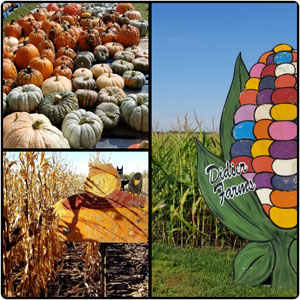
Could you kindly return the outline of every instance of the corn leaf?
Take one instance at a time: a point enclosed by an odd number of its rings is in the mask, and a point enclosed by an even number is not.
[[[197,167],[198,183],[204,198],[209,207],[224,225],[244,239],[255,241],[267,241],[273,239],[276,228],[267,217],[263,211],[259,200],[255,192],[248,192],[232,199],[226,199],[222,206],[218,194],[213,192],[213,186],[209,183],[209,178],[205,173],[205,169],[208,165],[213,164],[218,168],[223,167],[225,170],[225,163],[219,158],[211,153],[203,146],[199,140],[194,139],[197,149]],[[237,185],[245,182],[245,178],[239,176],[224,180],[224,192],[228,186]]]
[[[231,146],[234,141],[232,134],[232,129],[234,125],[234,114],[236,110],[239,106],[239,99],[240,93],[244,90],[244,86],[245,82],[249,79],[249,75],[240,54],[239,54],[236,61],[235,66],[234,74],[230,89],[223,109],[220,125],[220,137],[221,145],[225,161],[226,160],[231,160],[230,151]]]
[[[298,242],[296,238],[291,244],[290,248],[289,249],[289,257],[290,263],[295,273],[296,272],[297,274],[298,258],[298,252],[297,250]]]
[[[234,262],[234,280],[236,283],[255,286],[264,281],[269,277],[272,272],[273,267],[275,259],[274,251],[271,243],[266,242],[266,243],[251,242],[242,249],[237,255]]]

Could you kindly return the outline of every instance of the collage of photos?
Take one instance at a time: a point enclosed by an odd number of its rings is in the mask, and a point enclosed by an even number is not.
[[[298,48],[299,6],[297,2],[220,1],[164,2],[154,1],[122,2],[92,1],[15,2],[2,1],[2,44],[1,206],[1,298],[6,299],[122,299],[161,299],[278,298],[295,299],[299,297],[298,188]]]

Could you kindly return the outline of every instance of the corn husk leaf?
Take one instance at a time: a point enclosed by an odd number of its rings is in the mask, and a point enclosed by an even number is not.
[[[220,125],[220,137],[221,145],[224,157],[224,160],[231,160],[230,149],[232,144],[235,140],[232,136],[232,129],[234,125],[234,114],[237,108],[240,106],[239,99],[240,94],[244,89],[245,82],[249,79],[249,75],[247,70],[241,57],[241,54],[239,54],[236,61],[235,65],[234,74],[230,89],[223,109]]]

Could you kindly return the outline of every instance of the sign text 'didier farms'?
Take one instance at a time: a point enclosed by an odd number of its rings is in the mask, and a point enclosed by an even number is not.
[[[243,182],[238,185],[231,185],[225,189],[224,182],[227,179],[242,175],[242,174],[247,172],[248,168],[244,162],[237,163],[235,167],[233,163],[228,162],[230,161],[226,161],[226,165],[225,169],[222,167],[218,167],[213,164],[208,165],[205,169],[205,174],[209,176],[209,181],[213,188],[213,192],[218,194],[220,201],[220,205],[223,206],[225,200],[229,200],[249,192],[250,191],[255,191],[256,186],[252,179],[247,180]]]

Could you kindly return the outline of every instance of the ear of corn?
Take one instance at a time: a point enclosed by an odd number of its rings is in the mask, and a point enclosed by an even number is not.
[[[233,81],[223,111],[220,128],[222,148],[226,162],[213,155],[196,139],[196,144],[198,156],[197,169],[199,185],[206,202],[210,208],[227,227],[244,238],[250,241],[237,255],[234,262],[234,281],[241,284],[252,285],[260,284],[271,276],[273,287],[289,289],[296,288],[297,282],[297,171],[297,84],[297,52],[285,44],[280,44],[271,51],[264,53],[256,64],[251,68],[249,77],[240,56],[237,59]]]
[[[247,179],[252,179],[256,185],[256,192],[260,200],[265,212],[274,224],[282,228],[289,229],[297,226],[297,126],[296,122],[297,114],[297,52],[290,46],[286,44],[280,44],[271,51],[264,53],[250,71],[250,77],[245,84],[245,89],[240,96],[240,106],[236,111],[234,117],[235,124],[232,133],[235,140],[231,147],[232,162],[237,163],[241,161],[247,162],[248,170],[243,176]]]

